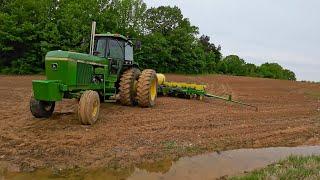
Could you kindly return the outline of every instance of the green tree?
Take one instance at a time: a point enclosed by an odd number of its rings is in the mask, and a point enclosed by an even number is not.
[[[37,1],[29,0],[14,0],[10,1],[5,1],[1,4],[0,21],[0,66],[12,67],[11,71],[14,73],[35,73],[40,71],[43,63],[43,54],[41,46],[42,40],[46,38],[42,31],[50,20],[50,14],[49,16],[51,1],[49,0],[41,0]],[[3,71],[9,70],[7,68]]]
[[[213,73],[217,71],[218,71],[218,69],[217,64],[221,61],[222,55],[220,51],[221,51],[221,46],[216,47],[216,45],[210,42],[210,37],[205,35],[202,35],[199,39],[200,46],[202,47],[205,53],[205,62],[206,66],[205,67],[205,71],[209,73]]]
[[[113,27],[113,31],[120,33],[124,35],[133,36],[139,36],[143,32],[145,23],[144,21],[145,19],[145,15],[147,8],[146,4],[141,0],[112,0],[109,5],[109,13],[105,14],[107,16],[103,16],[107,19],[112,19],[114,22]]]
[[[106,19],[102,19],[103,15],[108,12],[101,11],[101,5],[95,0],[84,0],[80,1],[76,0],[60,0],[56,8],[55,17],[53,21],[57,26],[59,33],[60,49],[65,50],[72,50],[82,52],[88,52],[90,39],[91,26],[91,22],[95,21],[103,27],[105,23],[110,23],[110,20]],[[101,31],[101,27],[98,27],[97,32]],[[106,0],[105,3],[109,3]]]
[[[250,63],[246,63],[245,66],[245,67],[247,74],[245,74],[252,77],[256,77],[257,75],[258,67],[254,64]]]
[[[275,63],[265,63],[259,67],[252,64],[247,63],[236,55],[230,55],[222,60],[221,47],[210,42],[210,36],[203,35],[199,38],[198,27],[192,25],[188,18],[184,17],[180,9],[176,6],[172,7],[164,6],[148,9],[143,0],[29,0],[2,0],[0,6],[0,72],[22,74],[43,72],[44,59],[46,52],[53,50],[70,50],[87,53],[89,48],[91,25],[92,20],[97,22],[97,33],[103,33],[107,32],[118,33],[142,40],[142,50],[135,50],[135,60],[139,62],[142,68],[153,68],[160,72],[191,73],[218,73],[246,76],[257,76],[270,78],[296,80],[295,74]]]
[[[145,16],[145,22],[144,37],[142,37],[143,47],[138,56],[138,62],[146,67],[152,67],[156,65],[155,69],[159,71],[166,72],[195,73],[201,73],[204,66],[204,58],[200,51],[196,36],[198,33],[198,27],[192,26],[188,19],[183,17],[180,9],[176,7],[162,6],[161,7],[148,9]]]
[[[269,78],[280,79],[282,78],[282,73],[283,69],[279,64],[275,63],[266,63],[262,64],[259,68],[259,73],[261,77]]]
[[[283,67],[276,63],[265,63],[261,65],[258,70],[260,76],[263,77],[268,78],[281,79],[292,80],[296,80],[295,74],[291,71],[286,69],[283,69]]]
[[[226,68],[226,72],[224,73],[235,75],[243,76],[247,74],[246,65],[246,64],[244,60],[239,58],[238,56],[234,55],[230,55],[226,57],[221,61],[225,64]]]
[[[189,20],[183,17],[183,16],[180,9],[176,6],[172,7],[166,6],[160,6],[160,7],[148,9],[145,15],[145,33],[153,33],[158,32],[164,35],[168,35],[171,31],[179,27],[183,23],[189,23]]]
[[[137,51],[135,59],[136,59],[141,67],[147,68],[151,68],[156,70],[159,72],[169,72],[168,68],[169,66],[169,62],[168,60],[172,59],[171,49],[169,41],[160,33],[153,33],[155,34],[150,34],[145,36],[142,40],[142,49],[141,51]]]
[[[283,79],[291,80],[295,81],[296,79],[295,73],[287,69],[284,69],[283,74],[284,78],[283,76]]]

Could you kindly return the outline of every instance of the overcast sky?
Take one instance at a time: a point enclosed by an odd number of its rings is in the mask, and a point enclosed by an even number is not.
[[[276,62],[283,66],[295,72],[299,80],[307,80],[320,81],[320,0],[144,0],[149,7],[164,5],[177,5],[182,11],[185,17],[189,18],[192,24],[198,26],[201,34],[205,34],[210,36],[213,43],[221,45],[223,56],[235,54],[249,62],[259,65],[265,62]]]

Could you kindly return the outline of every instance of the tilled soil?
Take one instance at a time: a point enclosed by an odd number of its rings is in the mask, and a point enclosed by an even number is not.
[[[233,98],[258,106],[258,113],[254,109],[214,99],[207,99],[203,101],[182,99],[167,97],[159,97],[155,108],[148,109],[136,107],[125,107],[118,104],[101,104],[99,121],[94,126],[84,126],[79,123],[74,112],[78,102],[74,100],[65,100],[57,104],[54,115],[48,119],[37,119],[32,116],[29,110],[29,100],[31,93],[31,79],[44,79],[44,76],[0,76],[0,162],[8,164],[12,171],[31,171],[37,168],[49,167],[58,168],[84,167],[88,168],[101,167],[120,167],[178,157],[198,154],[213,151],[218,151],[241,148],[252,148],[278,146],[314,145],[320,143],[320,102],[319,97],[320,85],[316,84],[256,78],[238,77],[214,75],[193,76],[173,75],[166,75],[169,81],[205,83],[209,92],[219,95],[226,94],[232,94]]]

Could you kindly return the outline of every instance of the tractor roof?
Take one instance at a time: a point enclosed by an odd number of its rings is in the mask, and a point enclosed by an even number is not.
[[[126,41],[128,41],[130,40],[126,37],[122,35],[118,34],[114,34],[107,32],[109,33],[99,34],[95,34],[95,36],[102,37],[111,37],[118,38],[122,39]]]

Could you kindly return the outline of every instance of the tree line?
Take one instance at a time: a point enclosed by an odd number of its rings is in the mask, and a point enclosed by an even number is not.
[[[97,21],[97,33],[109,32],[118,33],[141,40],[143,48],[135,50],[135,59],[142,68],[152,68],[160,72],[199,74],[204,73],[218,73],[245,76],[252,76],[281,79],[295,80],[295,75],[292,71],[284,69],[277,63],[266,63],[260,66],[247,63],[235,55],[223,57],[221,51],[221,46],[211,43],[209,36],[204,35],[200,36],[198,27],[191,24],[188,18],[185,18],[179,8],[166,6],[148,8],[142,0],[2,0],[0,6],[0,73],[28,74],[43,72],[45,54],[49,51],[60,49],[87,53],[89,49],[91,22]]]

